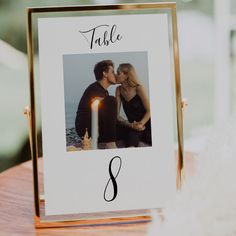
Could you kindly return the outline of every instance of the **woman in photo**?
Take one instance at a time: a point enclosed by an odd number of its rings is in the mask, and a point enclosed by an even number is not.
[[[135,69],[130,63],[124,63],[120,64],[117,70],[117,83],[121,85],[116,88],[117,108],[117,121],[118,119],[117,139],[124,139],[126,147],[138,147],[140,141],[141,141],[149,145],[152,145],[151,134],[150,105],[149,100],[145,91],[144,87],[139,83]],[[124,119],[120,114],[121,103],[128,120]]]

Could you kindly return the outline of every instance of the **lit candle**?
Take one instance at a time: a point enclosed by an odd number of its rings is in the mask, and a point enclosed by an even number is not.
[[[98,111],[99,99],[98,101],[97,99],[93,101],[91,106],[92,114],[92,126],[91,124],[92,128],[91,134],[92,140],[92,149],[97,149],[98,133]]]

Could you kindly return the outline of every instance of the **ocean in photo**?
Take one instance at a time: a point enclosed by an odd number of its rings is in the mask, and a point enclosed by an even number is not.
[[[78,104],[76,103],[66,103],[65,106],[65,111],[66,129],[70,129],[75,127],[75,121],[76,115]]]

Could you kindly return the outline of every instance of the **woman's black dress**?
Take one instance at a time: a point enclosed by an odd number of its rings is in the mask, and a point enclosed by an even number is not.
[[[132,146],[137,147],[140,140],[150,145],[152,144],[151,133],[151,119],[149,119],[149,120],[145,125],[145,130],[141,131],[137,131],[126,127],[119,127],[118,129],[118,133],[120,137],[123,136],[122,138],[124,139],[127,147]],[[124,97],[120,93],[121,100],[123,107],[125,113],[127,117],[129,122],[132,123],[135,121],[137,122],[141,121],[146,112],[146,110],[139,95],[136,94],[130,101],[126,101]]]

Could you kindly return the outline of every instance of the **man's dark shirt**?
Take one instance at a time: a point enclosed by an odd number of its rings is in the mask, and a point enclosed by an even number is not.
[[[97,97],[103,97],[103,98],[109,95],[108,91],[101,86],[99,82],[94,82],[93,84],[89,85],[87,89],[84,92],[79,103],[76,116],[75,124],[76,130],[79,136],[83,137],[85,133],[87,128],[89,136],[91,136],[91,104],[93,99]]]

